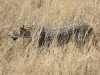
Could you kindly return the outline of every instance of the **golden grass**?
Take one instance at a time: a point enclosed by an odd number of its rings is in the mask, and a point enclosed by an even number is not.
[[[17,29],[22,25],[23,25],[24,23],[25,27],[32,27],[34,32],[34,26],[39,25],[60,25],[72,22],[78,22],[76,21],[84,22],[89,24],[93,27],[95,31],[98,36],[98,40],[100,40],[100,1],[98,0],[0,0],[0,75],[100,75],[100,51],[95,49],[90,42],[90,48],[86,47],[86,46],[81,49],[76,49],[73,43],[69,43],[69,44],[59,48],[53,46],[48,49],[46,48],[43,49],[42,52],[38,52],[38,49],[34,49],[33,46],[32,42],[28,43],[30,42],[26,39],[19,38],[17,41],[13,41],[10,37],[9,35],[12,30]],[[99,45],[100,47],[100,42]]]

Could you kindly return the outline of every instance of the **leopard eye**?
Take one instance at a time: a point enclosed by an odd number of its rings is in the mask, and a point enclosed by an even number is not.
[[[26,34],[23,35],[26,36]]]

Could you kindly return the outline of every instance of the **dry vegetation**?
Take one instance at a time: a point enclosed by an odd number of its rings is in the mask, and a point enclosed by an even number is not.
[[[73,43],[70,43],[66,45],[63,47],[57,47],[53,46],[48,49],[49,48],[44,48],[41,53],[38,49],[34,49],[33,46],[32,42],[29,42],[29,40],[25,38],[19,38],[18,40],[14,41],[10,38],[9,34],[10,34],[12,30],[18,29],[20,26],[24,24],[25,26],[26,27],[31,28],[32,32],[34,32],[34,27],[38,25],[60,25],[72,22],[74,22],[78,21],[87,23],[93,27],[98,37],[99,47],[100,45],[100,41],[99,43],[100,37],[100,0],[0,0],[0,75],[100,75],[100,52],[99,48],[97,51],[91,44],[91,41],[88,47],[86,46],[80,49],[75,47]]]

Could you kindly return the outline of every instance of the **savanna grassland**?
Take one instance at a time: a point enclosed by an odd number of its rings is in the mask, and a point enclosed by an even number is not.
[[[71,42],[63,46],[59,47],[53,46],[54,44],[49,48],[44,47],[42,51],[40,53],[38,48],[36,49],[33,48],[33,43],[26,38],[19,38],[18,40],[14,41],[10,36],[12,31],[20,28],[21,25],[25,25],[25,27],[30,29],[32,34],[34,34],[34,30],[36,26],[41,26],[50,25],[54,26],[55,25],[61,25],[73,22],[81,22],[89,24],[94,30],[97,36],[98,41],[98,45],[100,48],[100,0],[0,0],[0,75],[100,75],[100,50],[95,48],[91,43],[91,41],[90,41],[88,46],[85,46],[81,48],[76,48],[74,44]]]

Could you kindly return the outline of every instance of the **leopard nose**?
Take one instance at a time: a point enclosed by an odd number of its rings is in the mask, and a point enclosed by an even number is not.
[[[12,40],[17,40],[19,38],[17,36],[14,36],[10,37],[14,39]]]

